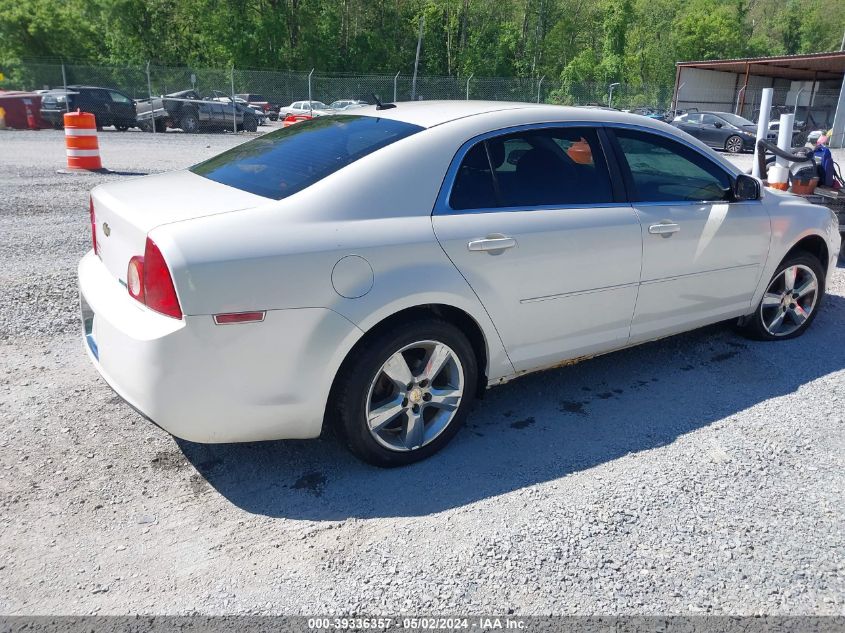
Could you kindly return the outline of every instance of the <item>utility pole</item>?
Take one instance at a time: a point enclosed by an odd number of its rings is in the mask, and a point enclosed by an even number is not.
[[[412,101],[416,100],[416,86],[420,54],[423,35],[424,19],[424,14],[420,16],[418,39],[412,83],[411,98]]]

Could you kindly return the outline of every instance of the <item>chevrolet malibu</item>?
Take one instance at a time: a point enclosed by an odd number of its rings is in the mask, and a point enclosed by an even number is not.
[[[694,138],[663,122],[613,111],[537,105],[459,101],[382,104],[322,117],[270,133],[185,170],[100,186],[92,191],[90,208],[93,248],[78,265],[85,346],[97,370],[123,399],[170,434],[192,441],[209,443],[316,437],[331,423],[356,455],[380,467],[402,465],[430,456],[451,441],[484,388],[566,361],[605,353],[731,318],[751,337],[775,342],[803,334],[816,316],[840,247],[837,221],[830,211],[791,195],[767,190]]]

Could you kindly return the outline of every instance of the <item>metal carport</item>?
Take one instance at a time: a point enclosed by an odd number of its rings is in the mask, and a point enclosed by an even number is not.
[[[757,118],[761,92],[765,88],[774,88],[773,106],[791,106],[797,113],[796,119],[809,116],[812,126],[820,129],[833,127],[833,135],[830,142],[831,147],[842,147],[845,142],[845,51],[836,52],[768,57],[677,62],[676,67],[676,79],[673,100],[673,110],[696,108],[700,110],[727,111],[734,112],[752,120]]]

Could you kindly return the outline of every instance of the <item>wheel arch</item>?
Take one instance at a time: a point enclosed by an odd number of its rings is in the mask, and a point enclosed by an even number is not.
[[[807,252],[818,258],[826,275],[827,274],[830,262],[829,253],[829,249],[826,240],[821,236],[817,234],[811,234],[803,237],[793,245],[780,261],[778,265],[798,252]]]
[[[483,397],[488,383],[488,377],[490,353],[488,342],[482,327],[475,318],[463,309],[443,303],[427,303],[404,308],[382,319],[366,330],[345,355],[334,376],[325,408],[323,422],[324,429],[333,424],[337,416],[333,409],[340,380],[357,351],[364,347],[376,336],[384,330],[405,322],[427,317],[439,319],[455,325],[466,335],[476,356],[479,374],[477,397]]]
[[[766,288],[771,280],[775,270],[785,261],[799,252],[806,252],[818,258],[821,264],[825,277],[822,282],[826,285],[830,262],[829,256],[830,250],[828,243],[821,234],[809,231],[801,234],[795,242],[785,250],[777,249],[784,254],[777,258],[777,253],[770,253],[770,258],[761,275],[756,289],[749,307],[750,312],[742,317],[741,321],[746,320],[754,311],[761,300]]]

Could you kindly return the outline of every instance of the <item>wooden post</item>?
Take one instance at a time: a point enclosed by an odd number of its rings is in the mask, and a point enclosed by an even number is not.
[[[677,111],[678,95],[681,70],[680,65],[676,64],[676,75],[673,94],[672,104],[671,108],[674,119],[675,112]]]

